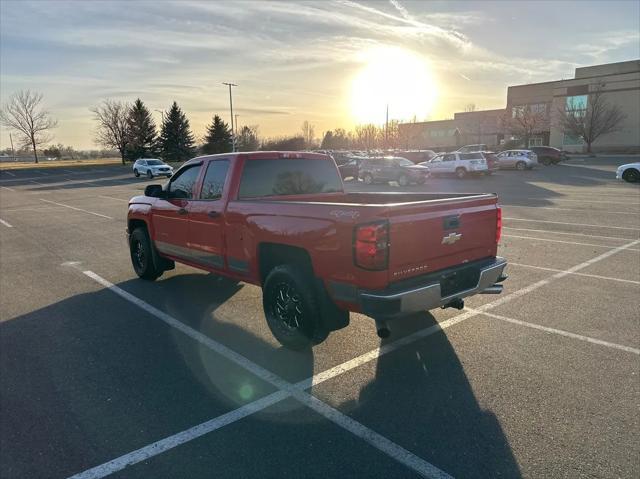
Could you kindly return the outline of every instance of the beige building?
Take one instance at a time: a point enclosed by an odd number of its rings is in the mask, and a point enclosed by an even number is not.
[[[587,105],[590,95],[599,85],[603,85],[603,97],[608,104],[618,106],[626,116],[619,131],[600,136],[592,145],[592,151],[633,152],[640,151],[640,60],[577,68],[573,79],[521,85],[508,87],[506,109],[488,110],[456,113],[453,120],[446,120],[400,124],[400,130],[409,148],[451,150],[466,144],[482,143],[493,149],[513,139],[515,143],[526,137],[528,146],[548,145],[574,152],[584,151],[586,147],[582,141],[564,133],[558,122],[558,117],[567,105]]]
[[[582,141],[564,133],[559,124],[558,118],[568,105],[580,105],[587,107],[589,96],[599,85],[603,85],[603,97],[608,104],[618,106],[626,116],[619,131],[603,135],[592,144],[592,151],[640,151],[640,60],[624,62],[577,68],[573,79],[555,81],[509,87],[507,94],[507,119],[514,120],[523,109],[540,114],[534,133],[529,137],[529,146],[538,145],[549,145],[569,151],[582,151],[586,148]],[[508,140],[511,132],[507,126],[504,131]]]

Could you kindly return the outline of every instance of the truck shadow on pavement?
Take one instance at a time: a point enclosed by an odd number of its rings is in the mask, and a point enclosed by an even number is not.
[[[80,294],[0,323],[0,411],[1,449],[0,477],[65,477],[105,462],[230,411],[275,391],[273,387],[106,289]],[[316,396],[455,477],[520,477],[520,471],[497,418],[478,404],[463,367],[445,334],[438,333],[377,359],[375,378],[355,392],[357,369],[345,374],[346,386],[333,399],[323,397],[323,385],[316,386]],[[124,470],[121,477],[209,477],[214,469],[217,477],[412,477],[411,471],[295,401],[286,400],[228,426]],[[183,274],[152,283],[132,279],[116,285],[292,382],[314,375],[314,351],[291,352],[263,338],[264,328],[258,335],[239,325],[217,319],[217,309],[243,290],[244,285],[201,274]],[[435,323],[433,315],[424,312],[396,325],[392,340]],[[245,297],[246,308],[237,310],[241,321],[265,323],[261,312]],[[331,348],[331,337],[323,347]]]

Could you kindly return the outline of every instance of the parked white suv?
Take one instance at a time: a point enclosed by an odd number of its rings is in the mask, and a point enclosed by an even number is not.
[[[479,152],[473,153],[462,153],[454,152],[452,153],[439,154],[428,162],[421,163],[421,165],[428,166],[432,175],[447,174],[454,174],[461,179],[466,177],[471,174],[488,174],[488,166],[483,154]]]
[[[625,164],[618,167],[616,173],[616,179],[622,179],[628,182],[640,182],[640,162],[635,163]]]
[[[513,168],[520,170],[530,169],[539,166],[536,153],[530,150],[505,150],[496,155],[499,163],[500,169]]]
[[[162,176],[171,177],[173,173],[173,168],[159,159],[137,159],[133,165],[133,171],[135,176],[145,175],[150,179],[156,176]]]

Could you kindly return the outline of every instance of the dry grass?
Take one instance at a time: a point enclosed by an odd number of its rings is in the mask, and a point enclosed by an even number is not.
[[[55,160],[57,161],[40,160],[38,164],[31,162],[0,162],[0,170],[15,170],[35,168],[58,168],[84,166],[94,166],[98,165],[105,166],[114,166],[121,165],[121,158],[102,158],[100,159],[74,160]]]

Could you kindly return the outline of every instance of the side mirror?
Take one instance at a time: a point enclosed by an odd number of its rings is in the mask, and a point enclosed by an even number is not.
[[[165,198],[166,194],[164,190],[163,189],[162,185],[156,184],[151,184],[153,185],[149,185],[145,188],[144,195],[148,197],[161,198]]]

